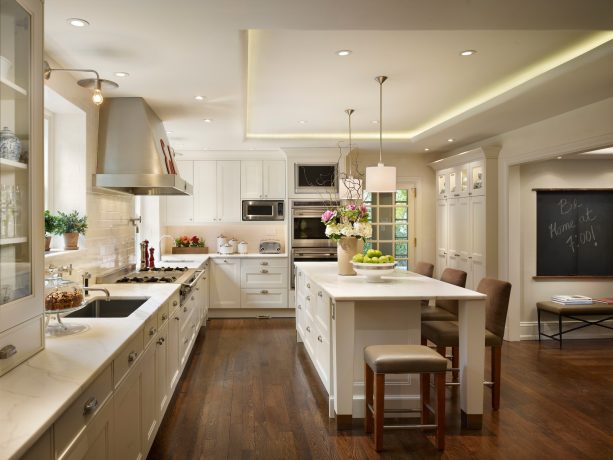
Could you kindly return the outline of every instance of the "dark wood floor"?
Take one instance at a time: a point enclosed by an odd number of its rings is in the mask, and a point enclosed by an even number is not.
[[[613,340],[567,340],[562,351],[552,342],[504,343],[502,358],[502,398],[500,412],[493,413],[489,404],[490,390],[485,390],[486,404],[483,429],[477,432],[460,429],[456,390],[449,388],[447,402],[447,448],[441,456],[432,445],[432,439],[417,431],[390,431],[385,434],[385,452],[378,456],[359,425],[354,430],[337,432],[327,416],[327,398],[302,345],[295,343],[294,320],[269,319],[265,320],[210,320],[206,332],[201,332],[192,357],[164,419],[148,458],[153,459],[409,459],[613,459]]]

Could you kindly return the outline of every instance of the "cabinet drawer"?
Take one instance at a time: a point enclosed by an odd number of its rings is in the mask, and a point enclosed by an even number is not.
[[[242,263],[242,267],[251,270],[258,270],[261,268],[277,267],[281,267],[288,268],[288,258],[258,258],[256,259],[243,259]]]
[[[170,300],[166,302],[161,306],[160,307],[157,312],[157,317],[158,329],[160,329],[164,323],[168,320],[169,316],[169,306]]]
[[[8,371],[20,363],[24,361],[43,348],[43,340],[44,334],[43,330],[44,324],[44,318],[40,316],[12,328],[0,335],[0,350],[2,354],[0,358],[0,375]]]
[[[143,350],[143,330],[141,329],[121,350],[118,356],[113,360],[114,379],[115,389],[123,378],[141,355]]]
[[[317,328],[314,332],[314,363],[319,376],[327,391],[330,392],[330,361],[331,363],[330,354],[331,352],[329,339],[326,333]]]
[[[282,288],[287,289],[287,283],[288,271],[286,267],[257,267],[247,268],[243,266],[241,272],[241,288]]]
[[[314,318],[316,323],[318,327],[326,336],[329,332],[330,320],[331,313],[330,312],[330,297],[325,293],[317,286],[315,294],[316,298],[313,303],[315,308],[314,309]]]
[[[101,409],[107,399],[111,396],[113,387],[111,366],[109,365],[103,371],[62,415],[54,424],[55,451],[59,458],[73,440]]]
[[[150,318],[147,319],[145,323],[143,328],[144,338],[145,343],[144,344],[144,348],[148,348],[147,347],[156,335],[158,327],[157,325],[158,321],[158,317],[157,314],[153,314]]]
[[[288,308],[287,295],[287,289],[241,289],[241,308]]]

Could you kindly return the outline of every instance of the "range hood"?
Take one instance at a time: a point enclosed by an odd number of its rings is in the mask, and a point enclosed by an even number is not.
[[[180,177],[178,170],[173,175],[174,161],[170,155],[166,133],[161,120],[146,103],[142,97],[127,97],[125,98],[105,98],[99,113],[99,126],[97,172],[94,176],[93,185],[99,187],[134,195],[192,195],[193,186]]]

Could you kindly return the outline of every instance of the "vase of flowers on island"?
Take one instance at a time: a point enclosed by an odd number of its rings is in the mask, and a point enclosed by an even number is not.
[[[326,226],[325,234],[329,238],[337,241],[338,274],[348,276],[356,275],[351,262],[354,255],[361,251],[361,242],[372,236],[372,227],[369,221],[369,214],[365,205],[363,203],[359,205],[355,204],[348,204],[332,210],[325,211],[322,215],[321,220]]]
[[[205,241],[197,236],[188,237],[186,234],[175,239],[175,247],[172,248],[172,254],[203,254],[208,253],[208,249],[205,245]]]

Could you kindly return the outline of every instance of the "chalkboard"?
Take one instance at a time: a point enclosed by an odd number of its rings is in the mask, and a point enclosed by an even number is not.
[[[537,194],[537,276],[613,276],[613,189],[606,190],[536,190]]]

